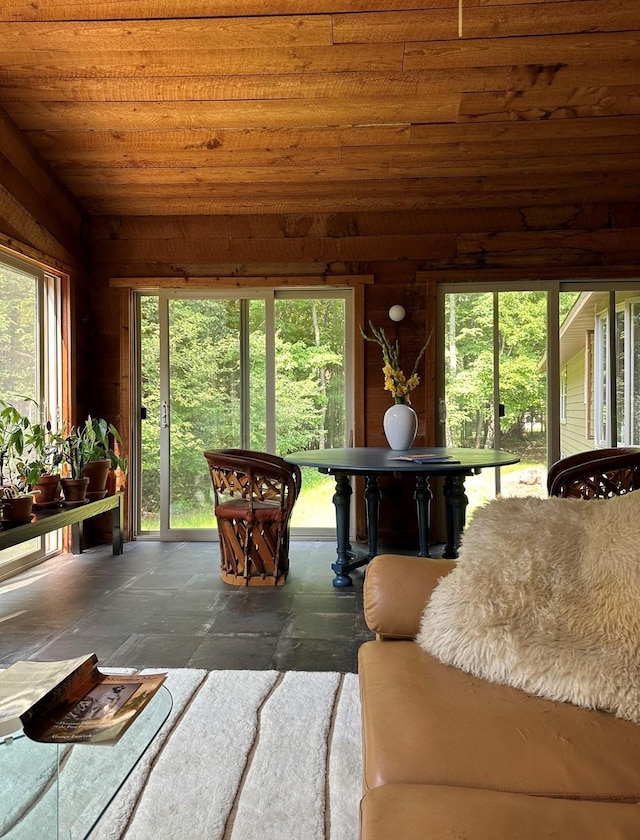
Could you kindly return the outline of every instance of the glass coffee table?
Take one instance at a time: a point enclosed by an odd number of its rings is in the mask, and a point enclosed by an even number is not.
[[[85,744],[46,744],[32,741],[20,731],[0,738],[0,837],[12,840],[79,840],[90,837],[92,831],[166,720],[172,708],[172,697],[166,686],[162,686],[142,712],[115,745]]]

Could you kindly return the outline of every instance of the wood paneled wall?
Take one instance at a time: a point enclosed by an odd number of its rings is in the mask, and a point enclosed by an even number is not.
[[[31,258],[46,261],[51,268],[66,271],[85,267],[88,254],[86,242],[86,214],[75,199],[30,145],[8,116],[0,108],[0,244]]]

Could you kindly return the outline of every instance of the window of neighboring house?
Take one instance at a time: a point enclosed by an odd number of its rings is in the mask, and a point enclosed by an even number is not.
[[[594,330],[587,330],[585,337],[585,356],[584,379],[585,422],[585,436],[586,440],[592,440],[594,437],[594,425],[593,421],[594,411],[594,379],[593,368],[594,346]]]
[[[28,400],[35,400],[43,412],[33,420],[51,420],[54,425],[60,424],[62,379],[61,372],[62,349],[61,336],[61,280],[31,263],[0,253],[0,398],[16,405],[20,410],[28,408]],[[59,532],[0,551],[0,579],[43,558],[47,554],[60,548]]]
[[[615,357],[612,365],[610,361],[609,318],[607,312],[596,315],[593,348],[593,374],[591,378],[594,398],[595,436],[596,444],[600,446],[620,445],[631,446],[640,444],[640,301],[636,299],[626,299],[615,308]],[[615,418],[615,440],[608,419]],[[611,392],[611,376],[615,385],[615,392]]]
[[[595,441],[598,446],[606,446],[610,444],[611,439],[608,427],[608,416],[609,402],[607,397],[609,370],[609,346],[608,329],[609,325],[607,313],[596,315],[594,335],[594,363],[593,367],[594,399]]]
[[[619,443],[635,446],[640,444],[640,301],[634,300],[626,302],[624,313],[625,327],[625,340],[623,349],[624,357],[624,385],[622,403],[619,407],[619,414],[624,415],[624,425],[622,433],[619,437]],[[620,409],[624,406],[624,412]]]
[[[567,422],[567,403],[568,385],[567,370],[565,366],[561,371],[560,380],[560,420],[563,424]]]

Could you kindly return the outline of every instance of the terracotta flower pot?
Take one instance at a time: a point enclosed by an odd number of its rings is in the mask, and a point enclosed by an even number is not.
[[[42,475],[34,487],[34,492],[38,492],[34,500],[35,507],[41,507],[55,504],[59,499],[59,495],[60,473],[53,475]]]
[[[31,495],[25,495],[7,499],[3,499],[1,504],[2,508],[2,520],[8,523],[18,524],[31,521],[32,512],[32,508],[34,497]]]
[[[86,490],[90,480],[86,477],[78,479],[68,478],[63,478],[60,482],[64,496],[64,503],[68,505],[80,504],[86,501]]]
[[[82,471],[84,476],[88,478],[89,482],[86,493],[87,498],[95,500],[102,498],[107,494],[107,481],[111,464],[110,459],[103,459],[101,460],[87,462],[84,466]]]

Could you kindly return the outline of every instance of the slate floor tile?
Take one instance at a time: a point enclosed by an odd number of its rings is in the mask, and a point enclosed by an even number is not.
[[[151,668],[183,668],[203,638],[199,636],[159,635],[147,636],[139,634],[134,634],[121,644],[106,660],[106,664],[116,667]]]
[[[277,642],[277,637],[252,636],[248,637],[219,636],[207,635],[201,642],[191,656],[187,663],[187,667],[211,670],[267,670],[273,667],[272,662]]]
[[[353,587],[338,590],[332,586],[336,544],[327,541],[291,542],[291,571],[284,587],[232,587],[220,581],[218,544],[212,543],[169,543],[141,540],[125,544],[124,555],[113,558],[110,545],[93,548],[78,556],[59,555],[8,580],[0,581],[0,668],[22,659],[60,659],[95,652],[101,663],[115,667],[196,667],[210,669],[334,670],[356,672],[358,647],[373,636],[363,620],[362,587],[366,567],[352,571]]]

